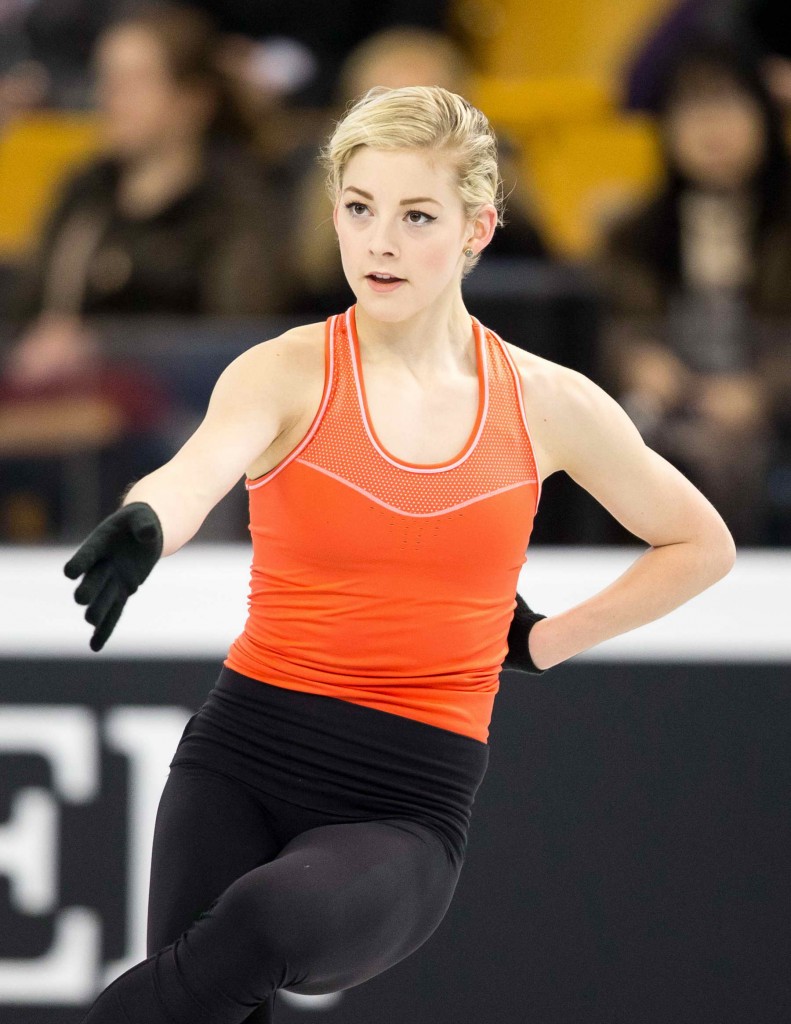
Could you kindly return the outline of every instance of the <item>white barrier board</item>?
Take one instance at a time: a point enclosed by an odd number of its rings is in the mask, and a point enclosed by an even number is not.
[[[222,658],[245,622],[250,553],[248,545],[192,545],[163,560],[128,605],[105,650],[96,655],[87,647],[91,629],[82,619],[83,611],[71,600],[75,584],[64,576],[61,568],[74,551],[69,548],[0,548],[0,657],[165,657]],[[753,550],[740,551],[735,568],[724,580],[662,619],[603,644],[579,657],[612,660],[745,660],[791,661],[791,551]],[[617,578],[640,553],[639,548],[536,548],[530,551],[518,588],[534,608],[550,615],[577,604]]]

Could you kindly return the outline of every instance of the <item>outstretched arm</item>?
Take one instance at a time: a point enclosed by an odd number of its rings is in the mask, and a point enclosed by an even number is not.
[[[629,418],[615,401],[584,376],[562,368],[554,368],[539,400],[534,434],[538,435],[548,470],[563,469],[595,498],[628,530],[651,546],[626,572],[602,591],[569,610],[537,622],[530,632],[530,653],[538,668],[548,668],[604,641],[663,616],[722,578],[733,566],[735,555],[733,540],[721,517],[707,499],[677,470],[645,444]]]
[[[268,448],[280,431],[283,414],[282,404],[283,382],[278,380],[281,363],[263,346],[256,346],[233,361],[223,372],[216,383],[203,421],[172,459],[134,484],[123,499],[123,506],[144,501],[154,509],[162,526],[163,540],[162,557],[172,554],[195,535],[209,512],[227,493],[257,456]],[[265,344],[277,347],[278,340]]]
[[[282,442],[288,439],[287,429],[302,421],[306,406],[321,381],[315,338],[300,337],[300,331],[293,331],[283,338],[252,348],[230,364],[220,377],[214,389],[205,418],[193,435],[170,461],[135,484],[126,495],[123,506],[96,527],[63,569],[72,580],[84,576],[75,593],[76,602],[88,606],[84,618],[96,628],[89,644],[95,652],[101,649],[114,629],[127,600],[146,579],[160,557],[175,552],[194,535],[208,513],[247,469],[283,434]]]

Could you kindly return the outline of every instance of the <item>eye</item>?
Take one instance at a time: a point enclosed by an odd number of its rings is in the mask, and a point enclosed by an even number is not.
[[[433,222],[437,218],[418,210],[411,210],[407,212],[406,216],[408,223],[416,225],[421,225]]]
[[[361,217],[368,209],[365,203],[353,201],[346,204],[345,205],[347,209],[353,217]]]

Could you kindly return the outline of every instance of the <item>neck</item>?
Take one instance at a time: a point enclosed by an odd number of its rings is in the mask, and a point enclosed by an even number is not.
[[[119,203],[123,211],[135,218],[153,215],[186,192],[199,180],[202,170],[203,157],[200,145],[181,144],[148,153],[134,159],[123,167],[118,192]]]
[[[374,318],[359,302],[355,310],[358,340],[362,357],[369,363],[397,363],[405,365],[418,375],[427,375],[445,370],[450,366],[475,364],[475,347],[469,312],[464,305],[459,287],[454,292],[408,318],[393,323]]]

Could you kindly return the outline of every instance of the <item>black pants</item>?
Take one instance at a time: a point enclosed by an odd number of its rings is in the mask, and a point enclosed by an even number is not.
[[[117,978],[95,1001],[83,1024],[235,1024],[271,1021],[277,988],[315,995],[353,987],[396,964],[427,940],[447,912],[463,863],[472,802],[488,763],[488,746],[469,737],[352,703],[268,686],[225,669],[204,705],[188,723],[174,756],[157,815],[151,870],[147,959]]]

